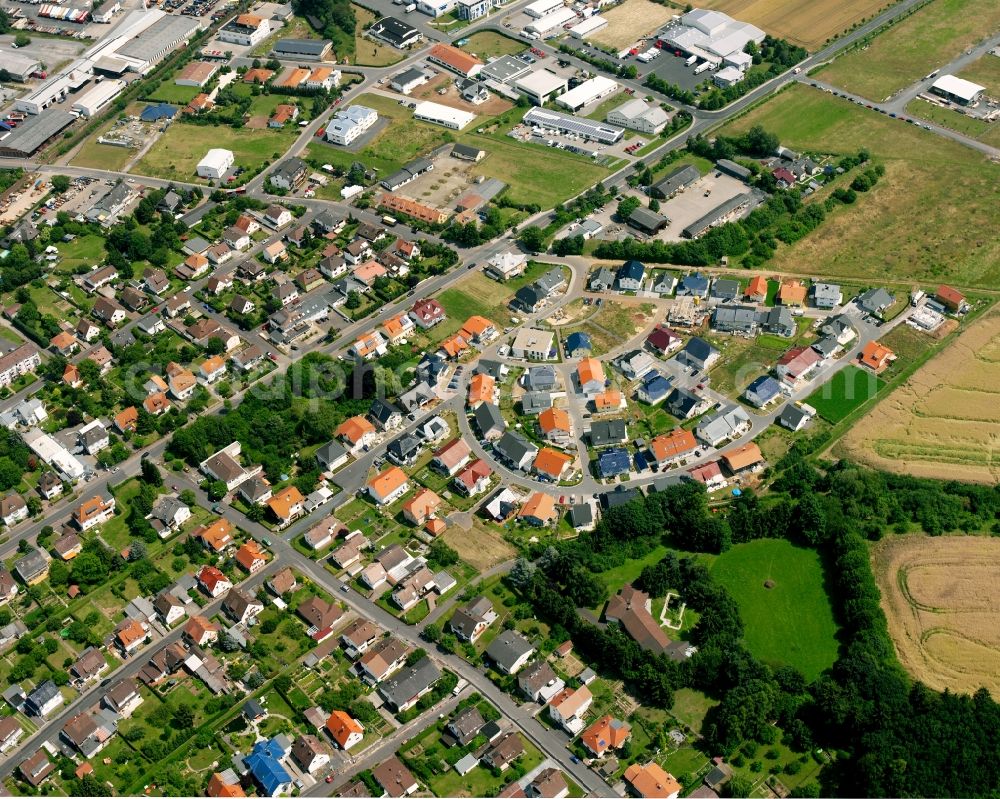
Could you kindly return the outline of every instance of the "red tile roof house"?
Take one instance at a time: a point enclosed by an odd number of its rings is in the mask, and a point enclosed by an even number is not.
[[[427,329],[432,327],[447,318],[444,309],[437,300],[431,299],[423,299],[416,302],[409,313],[410,316],[417,325],[423,329]]]
[[[461,438],[457,438],[435,451],[432,465],[447,476],[452,477],[468,462],[471,456],[471,450],[468,444]]]

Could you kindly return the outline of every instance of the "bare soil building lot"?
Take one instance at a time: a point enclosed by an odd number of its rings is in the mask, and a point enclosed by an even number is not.
[[[667,22],[676,11],[672,8],[645,0],[627,0],[627,1],[601,15],[608,20],[608,25],[588,38],[595,43],[607,45],[620,50],[655,32]]]
[[[474,164],[451,157],[448,151],[434,159],[434,169],[425,173],[399,189],[399,194],[438,208],[450,208],[465,194],[474,189],[472,170]]]
[[[887,536],[873,547],[873,564],[890,630],[900,661],[909,673],[932,689],[969,693],[986,686],[996,700],[1000,695],[1000,540],[983,536],[947,536],[931,538],[921,535]]]
[[[1000,314],[994,311],[973,324],[853,427],[839,445],[847,456],[881,469],[932,478],[994,483],[1000,479],[1000,458],[997,453],[1000,442]]]
[[[831,37],[848,29],[855,23],[872,16],[886,5],[882,0],[789,0],[705,0],[701,7],[722,11],[739,20],[749,22],[774,35],[815,51]]]
[[[513,103],[491,93],[489,100],[478,105],[465,101],[459,96],[453,76],[446,73],[441,73],[426,84],[415,89],[410,96],[413,100],[426,100],[486,117],[492,117],[497,116],[513,107]],[[445,88],[445,94],[440,94],[441,88]]]

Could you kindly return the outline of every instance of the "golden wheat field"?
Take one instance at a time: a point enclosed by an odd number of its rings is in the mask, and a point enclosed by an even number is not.
[[[845,0],[837,3],[825,2],[821,0],[706,0],[701,6],[724,12],[739,20],[749,22],[769,33],[814,51],[820,48],[829,38],[850,28],[854,23],[870,17],[887,5],[883,0]]]
[[[948,536],[933,538],[918,534],[887,537],[873,547],[872,559],[892,637],[901,663],[910,674],[933,689],[969,693],[985,686],[995,698],[1000,698],[1000,539],[975,536]]]
[[[841,454],[879,469],[934,478],[996,483],[1000,477],[1000,314],[995,309],[969,327],[854,426],[835,448]]]

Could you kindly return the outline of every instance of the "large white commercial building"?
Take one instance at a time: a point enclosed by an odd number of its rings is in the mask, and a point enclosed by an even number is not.
[[[455,6],[455,0],[418,0],[417,5],[417,10],[435,18],[439,17],[451,11]]]
[[[360,105],[353,105],[345,109],[337,111],[332,119],[328,123],[325,134],[327,141],[341,145],[349,145],[379,121],[376,110]]]
[[[606,117],[607,122],[644,133],[656,135],[662,131],[669,119],[668,113],[659,105],[651,105],[638,98],[634,98],[611,110]]]
[[[576,13],[572,8],[566,7],[561,7],[551,13],[536,19],[523,29],[528,33],[533,33],[540,37],[545,37],[551,33],[561,30],[564,26],[578,18]]]
[[[569,31],[574,38],[583,39],[592,34],[606,27],[608,23],[607,19],[595,14],[570,28]]]
[[[985,87],[964,79],[959,78],[953,75],[942,75],[931,85],[931,91],[936,94],[954,102],[964,105],[969,105],[977,101]]]
[[[611,79],[601,76],[596,76],[580,84],[574,88],[556,98],[556,104],[575,112],[586,106],[617,92],[619,85]]]
[[[78,59],[58,74],[50,78],[33,91],[15,101],[15,109],[30,114],[39,114],[46,108],[56,102],[65,99],[70,93],[78,90],[88,82],[93,75],[93,62],[87,59]]]
[[[529,16],[537,19],[546,15],[565,5],[563,0],[536,0],[525,7],[524,12]]]
[[[455,130],[461,130],[473,122],[476,118],[475,114],[433,102],[426,101],[418,104],[414,110],[414,118],[419,120],[436,124]]]
[[[235,160],[233,152],[229,150],[220,148],[212,148],[208,152],[198,164],[196,170],[198,176],[214,180],[220,180],[233,165]]]
[[[40,63],[35,59],[7,50],[0,50],[0,68],[7,72],[11,75],[23,82],[33,74],[41,69]]]
[[[85,465],[53,438],[38,428],[32,428],[24,433],[22,437],[25,443],[35,454],[39,458],[53,468],[62,479],[75,483],[82,479],[86,472]]]
[[[537,105],[543,105],[549,100],[566,91],[568,84],[567,79],[546,70],[540,69],[514,82],[514,88],[526,96]]]
[[[669,47],[717,65],[733,53],[743,52],[749,42],[761,43],[765,37],[764,31],[749,23],[739,21],[721,12],[695,8],[681,17],[679,21],[669,25],[660,32],[658,39]]]
[[[125,81],[108,79],[96,84],[76,99],[71,109],[87,119],[97,114],[118,97],[127,85]]]
[[[544,131],[549,130],[562,135],[570,134],[581,137],[585,140],[595,141],[605,144],[613,144],[621,140],[624,134],[624,129],[596,121],[538,107],[529,110],[523,117],[524,123],[538,128]]]

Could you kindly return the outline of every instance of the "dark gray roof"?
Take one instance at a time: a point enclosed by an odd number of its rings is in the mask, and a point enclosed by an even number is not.
[[[294,39],[290,38],[280,40],[273,48],[273,52],[294,54],[321,55],[331,44],[330,40],[314,39]]]
[[[490,432],[496,430],[503,431],[506,426],[499,408],[491,403],[482,403],[472,412],[478,428],[481,434],[485,435]]]
[[[504,630],[491,643],[486,651],[487,656],[503,670],[509,671],[518,660],[528,653],[534,650],[533,645],[516,630]]]
[[[570,508],[569,515],[569,521],[574,528],[582,527],[590,524],[594,521],[593,508],[588,502],[582,504],[574,505]]]
[[[405,704],[415,696],[431,686],[441,675],[440,671],[426,655],[410,667],[406,667],[398,674],[382,682],[379,686],[379,691],[390,705],[397,708]]]
[[[590,431],[590,438],[592,446],[601,446],[620,442],[625,440],[627,436],[626,424],[623,419],[613,419],[609,420],[599,420],[592,423]]]
[[[664,197],[668,197],[680,188],[682,188],[700,179],[700,173],[693,165],[684,165],[672,171],[652,185],[652,189],[657,193]]]
[[[514,463],[519,463],[528,453],[537,452],[537,447],[526,439],[521,434],[514,432],[507,432],[494,444],[494,451],[504,459]]]

